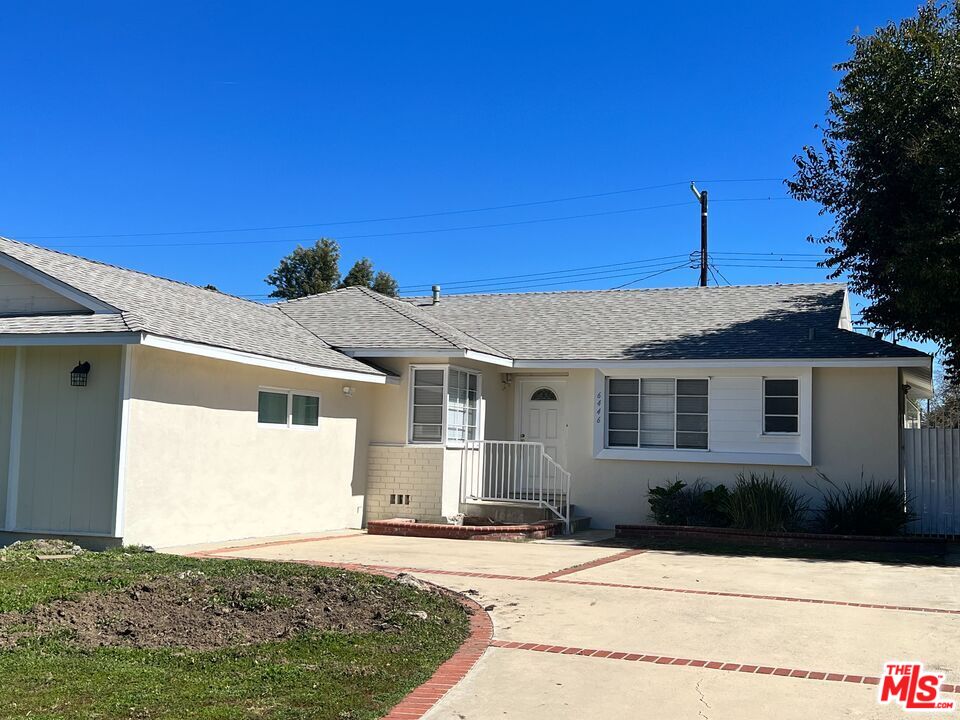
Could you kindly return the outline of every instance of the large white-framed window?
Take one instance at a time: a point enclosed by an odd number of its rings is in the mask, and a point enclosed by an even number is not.
[[[763,382],[763,435],[797,435],[800,431],[800,380],[796,378],[782,378],[764,377]]]
[[[619,378],[609,377],[606,382],[606,447],[614,448],[709,450],[709,380],[704,378]]]
[[[481,399],[482,376],[480,372],[460,367],[443,365],[413,365],[410,370],[409,442],[419,444],[438,444],[457,445],[469,440],[481,439]]]
[[[258,425],[265,427],[304,429],[315,429],[319,428],[320,406],[321,394],[313,392],[276,388],[262,387],[258,389]]]

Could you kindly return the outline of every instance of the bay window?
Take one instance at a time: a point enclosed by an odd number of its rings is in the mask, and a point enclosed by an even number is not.
[[[465,441],[479,439],[481,378],[480,373],[460,368],[444,366],[413,366],[411,370],[410,443],[438,443],[459,444]]]
[[[708,450],[708,423],[709,381],[705,379],[643,378],[607,378],[607,448],[693,449]]]

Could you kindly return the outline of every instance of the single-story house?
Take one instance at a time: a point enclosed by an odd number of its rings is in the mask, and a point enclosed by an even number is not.
[[[931,392],[931,358],[924,353],[852,331],[846,288],[833,283],[697,288],[472,295],[395,299],[353,287],[271,306],[10,240],[0,239],[0,517],[5,537],[54,533],[100,541],[167,545],[362,526],[369,520],[404,516],[440,522],[478,504],[536,506],[563,518],[572,502],[600,528],[647,518],[647,486],[678,478],[730,483],[741,470],[773,471],[801,485],[821,471],[836,481],[900,478],[901,433],[907,402]]]

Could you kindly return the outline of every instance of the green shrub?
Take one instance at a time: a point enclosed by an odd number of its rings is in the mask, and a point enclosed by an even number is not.
[[[723,527],[729,525],[729,518],[720,510],[728,495],[726,488],[722,484],[712,488],[698,478],[690,487],[678,479],[670,484],[649,489],[648,500],[654,520],[661,525],[685,525]]]
[[[731,527],[750,530],[771,532],[784,531],[794,531],[803,529],[809,505],[807,500],[798,492],[790,487],[786,481],[772,473],[759,475],[752,472],[747,476],[742,472],[738,474],[736,484],[723,503],[721,509],[729,518]]]
[[[819,477],[829,485],[825,490],[816,485],[822,496],[822,503],[816,512],[815,522],[818,530],[827,533],[858,535],[898,535],[913,518],[912,514],[907,510],[904,496],[896,481],[882,482],[873,480],[853,486],[846,482],[842,488],[820,472]]]

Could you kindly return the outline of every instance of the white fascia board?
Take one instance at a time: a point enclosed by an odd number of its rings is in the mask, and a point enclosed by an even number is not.
[[[893,358],[818,358],[726,360],[623,360],[514,360],[513,367],[519,369],[574,369],[583,368],[610,371],[633,369],[698,368],[796,367],[930,367],[932,357],[919,357]]]
[[[108,332],[106,333],[48,333],[26,334],[14,333],[0,334],[0,347],[19,346],[54,346],[99,345],[120,345],[139,344],[141,340],[141,332]]]
[[[379,384],[386,384],[386,374],[370,373],[321,367],[259,355],[251,353],[197,343],[188,342],[145,333],[141,343],[146,346],[226,361],[314,376]]]
[[[417,358],[446,358],[461,357],[506,367],[514,367],[514,361],[508,358],[472,350],[465,350],[457,348],[436,349],[398,348],[393,349],[379,348],[348,348],[336,348],[342,353],[351,357],[360,358],[366,357],[371,358],[385,357],[406,358],[412,357]]]
[[[0,266],[10,270],[62,296],[91,310],[95,313],[108,313],[113,314],[120,313],[119,309],[73,287],[37,269],[30,265],[0,252]]]

